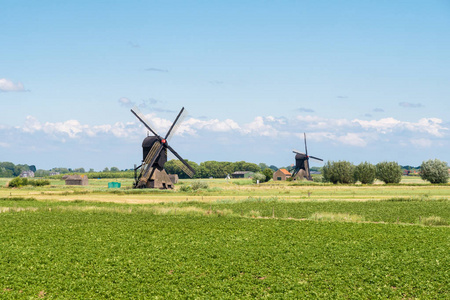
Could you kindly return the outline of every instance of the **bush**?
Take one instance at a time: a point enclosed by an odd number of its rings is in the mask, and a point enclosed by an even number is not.
[[[403,173],[400,164],[399,166],[397,162],[390,162],[384,161],[386,162],[381,162],[376,165],[376,177],[380,180],[387,184],[394,183],[398,183],[401,181],[402,173]]]
[[[268,168],[267,168],[263,170],[262,174],[264,174],[266,178],[265,177],[265,182],[267,182],[273,178],[273,175],[274,171],[272,169]]]
[[[192,190],[195,191],[199,190],[200,189],[207,189],[209,187],[208,183],[201,181],[194,181],[191,186]]]
[[[342,183],[346,184],[355,182],[354,171],[355,167],[351,162],[345,161],[332,162],[328,161],[323,168],[322,173],[325,182],[332,182],[333,184]]]
[[[29,185],[36,186],[41,186],[50,185],[50,181],[49,180],[41,179],[38,179],[34,180],[29,180],[28,183]]]
[[[186,185],[188,186],[181,186],[180,188],[180,192],[191,192],[192,190],[192,189],[190,185]]]
[[[376,166],[368,162],[364,162],[355,167],[355,181],[359,181],[363,184],[373,184],[376,178]]]
[[[16,177],[9,182],[8,186],[12,188],[13,187],[22,187],[28,185],[28,179],[26,178]]]
[[[437,159],[431,160],[422,162],[421,167],[420,175],[422,179],[434,184],[447,183],[449,176],[448,170],[448,166],[446,162]]]
[[[254,174],[252,179],[253,183],[257,183],[258,179],[260,183],[262,183],[266,181],[266,175],[264,175],[264,174],[259,172]]]

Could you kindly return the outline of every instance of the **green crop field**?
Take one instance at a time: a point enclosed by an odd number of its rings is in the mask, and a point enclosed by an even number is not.
[[[123,188],[107,190],[108,180],[91,180],[88,187],[67,187],[55,180],[48,187],[0,188],[0,299],[12,299],[161,298],[269,298],[436,299],[450,299],[450,186],[411,182],[390,186],[378,184],[374,186],[272,183],[256,186],[247,181],[207,180],[208,188],[192,192],[181,192],[179,188],[192,184],[190,180],[182,181],[174,191],[134,190],[127,188],[132,181],[120,178]]]

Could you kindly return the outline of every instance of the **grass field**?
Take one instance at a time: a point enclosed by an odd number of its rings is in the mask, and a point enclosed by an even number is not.
[[[179,192],[180,187],[192,183],[186,179],[173,191],[133,190],[125,187],[132,185],[130,180],[116,180],[122,183],[122,189],[106,189],[108,180],[90,180],[89,187],[68,187],[55,180],[50,187],[12,189],[0,187],[0,298],[11,299],[160,298],[264,298],[441,299],[450,299],[450,185],[437,186],[415,181],[392,186],[378,184],[373,186],[292,185],[270,183],[256,186],[247,181],[208,180],[209,188],[195,192]]]

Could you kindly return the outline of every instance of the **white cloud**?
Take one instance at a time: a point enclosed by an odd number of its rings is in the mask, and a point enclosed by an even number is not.
[[[400,121],[393,118],[383,118],[385,119],[367,121],[355,119],[353,122],[359,124],[365,129],[373,129],[377,131],[385,134],[397,130],[407,130],[413,132],[423,132],[428,133],[437,137],[442,137],[445,131],[449,129],[441,125],[444,122],[440,119],[436,118],[422,118],[417,123],[411,122]]]
[[[373,129],[379,132],[384,133],[391,132],[402,123],[402,122],[393,118],[383,118],[385,119],[376,120],[372,120],[368,121],[355,119],[353,122],[360,125],[365,129]]]
[[[42,123],[32,116],[27,116],[24,126],[19,127],[15,127],[27,133],[32,133],[40,131],[48,135],[54,136],[57,135],[67,136],[70,138],[79,138],[83,135],[90,137],[94,137],[100,134],[111,134],[119,138],[127,137],[137,129],[134,123],[125,123],[118,122],[112,125],[111,124],[90,126],[81,124],[78,120],[69,120],[62,122],[54,122],[56,123],[48,122]]]
[[[266,137],[272,136],[274,137],[278,135],[279,131],[274,128],[273,126],[264,123],[264,118],[259,116],[254,119],[252,123],[244,124],[241,133],[245,135],[245,134],[261,136],[268,136]]]
[[[20,82],[15,83],[5,78],[1,78],[0,81],[0,91],[7,92],[12,92],[25,91],[25,89],[22,83]]]
[[[393,118],[385,118],[377,120],[364,120],[330,119],[313,116],[300,116],[290,120],[271,116],[266,117],[258,116],[252,122],[240,124],[232,119],[221,120],[217,119],[206,120],[191,118],[181,123],[175,134],[181,136],[207,136],[218,143],[231,137],[236,134],[243,136],[264,137],[272,141],[280,138],[286,139],[303,140],[303,132],[307,133],[308,140],[322,143],[331,143],[335,146],[343,145],[360,148],[381,143],[398,144],[409,140],[414,141],[414,145],[421,147],[428,147],[437,140],[444,138],[448,128],[444,127],[442,120],[435,118],[423,118],[415,122],[408,122],[397,120]],[[32,116],[28,116],[24,124],[16,128],[25,133],[31,133],[40,132],[52,138],[56,138],[60,140],[72,139],[93,138],[100,136],[108,136],[121,139],[138,139],[145,135],[148,130],[138,121],[125,123],[119,122],[112,124],[89,125],[83,124],[76,120],[69,120],[61,122],[41,122]],[[163,137],[174,121],[150,115],[146,115],[147,121],[151,121],[150,126]]]

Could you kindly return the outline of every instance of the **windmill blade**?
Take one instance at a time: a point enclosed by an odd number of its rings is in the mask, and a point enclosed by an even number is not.
[[[155,142],[146,158],[145,161],[147,164],[147,166],[144,171],[139,181],[139,186],[145,185],[151,175],[153,168],[154,170],[153,165],[164,147],[164,144]],[[160,147],[156,147],[156,151],[152,150],[155,146],[154,145],[156,145]]]
[[[173,136],[177,131],[180,126],[184,120],[188,115],[187,109],[186,111],[183,106],[182,111],[179,115],[174,122],[171,128],[167,134],[167,140],[170,141]]]
[[[298,154],[306,155],[306,154],[301,152],[294,149],[292,152]]]
[[[159,135],[150,127],[150,123],[144,116],[136,106],[130,111],[144,124],[144,125],[146,128],[156,136],[159,137]]]
[[[187,170],[186,171],[183,167],[182,169],[188,176],[192,178],[195,173],[195,171],[180,155],[169,145],[167,145],[167,148],[177,157]]]
[[[191,178],[194,176],[194,173],[179,160],[177,159],[173,161],[175,162],[175,164],[185,173]]]
[[[307,146],[306,139],[306,133],[304,133],[304,139],[306,156],[308,156]]]
[[[308,157],[319,161],[323,161],[323,159],[312,156],[310,156]]]
[[[180,111],[172,125],[166,135],[164,139],[170,139],[170,138],[175,132],[177,128],[178,128],[182,121],[186,116],[184,113],[185,111],[184,107],[182,107],[181,111]]]

